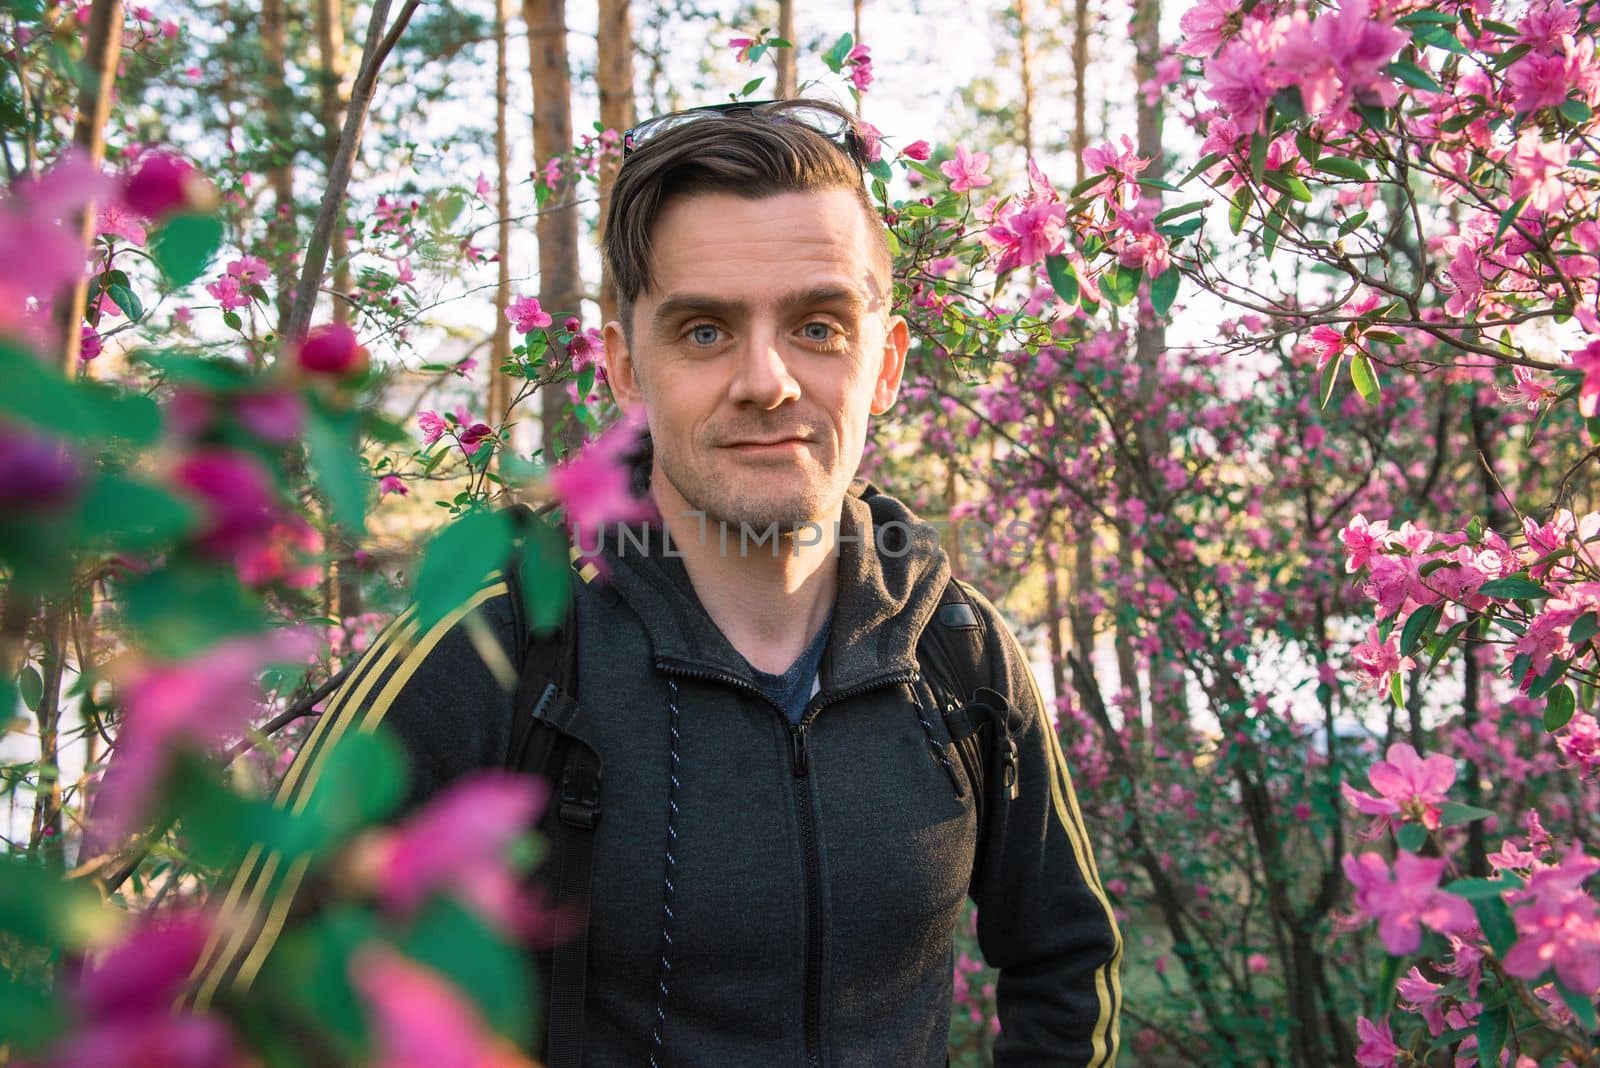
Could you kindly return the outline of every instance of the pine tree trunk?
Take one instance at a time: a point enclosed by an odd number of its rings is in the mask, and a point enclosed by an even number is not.
[[[1073,102],[1074,124],[1072,138],[1072,149],[1075,161],[1075,183],[1081,183],[1084,178],[1084,155],[1086,151],[1088,138],[1086,114],[1086,76],[1088,61],[1088,44],[1090,12],[1087,0],[1074,0],[1072,58],[1074,83]]]
[[[777,71],[774,97],[782,99],[795,97],[797,90],[796,47],[774,49]],[[797,45],[796,38],[794,0],[779,0],[778,37]]]
[[[511,230],[509,196],[510,174],[510,156],[508,134],[509,63],[508,58],[508,0],[495,0],[496,101],[495,146],[496,150],[497,230],[498,267],[495,303],[495,327],[491,350],[487,415],[489,423],[496,425],[506,418],[510,400],[510,381],[502,368],[511,358],[511,326],[505,315],[511,301]]]
[[[1020,139],[1025,158],[1031,159],[1034,154],[1033,121],[1034,89],[1032,69],[1033,59],[1030,29],[1030,13],[1029,0],[1016,0],[1016,11],[1018,22],[1018,42],[1021,86]]]
[[[346,71],[344,56],[344,25],[339,0],[315,0],[315,21],[321,64],[319,94],[319,117],[323,130],[323,157],[331,161],[336,153],[344,111],[344,82]],[[333,287],[338,296],[332,305],[336,322],[349,323],[351,316],[349,297],[352,287],[346,217],[341,212],[335,223],[331,244],[334,274]]]
[[[617,131],[619,136],[636,122],[634,83],[634,41],[629,0],[600,0],[600,25],[605,28],[599,35],[597,73],[601,128]],[[599,174],[599,208],[602,233],[618,166],[619,156],[603,159]],[[603,270],[599,304],[601,325],[618,318],[618,297],[609,270]]]
[[[270,145],[267,178],[274,195],[274,213],[268,227],[268,242],[276,283],[277,318],[273,329],[282,339],[288,323],[294,284],[294,254],[297,246],[293,186],[294,148],[289,96],[285,74],[287,46],[285,0],[262,0],[260,31],[265,65],[264,88],[260,104]]]
[[[103,162],[105,149],[104,130],[107,121],[120,52],[123,11],[121,0],[94,0],[90,8],[73,142],[97,168]],[[77,280],[70,295],[56,307],[56,323],[62,339],[61,369],[69,378],[77,375],[81,345],[81,329],[87,301],[87,279],[86,275]],[[86,249],[93,239],[97,210],[94,203],[85,205],[75,225]]]
[[[523,13],[527,25],[534,104],[533,130],[536,167],[543,168],[551,159],[568,157],[572,149],[571,82],[568,59],[564,0],[524,0]],[[564,170],[560,187],[552,191],[536,223],[540,276],[539,302],[558,327],[566,316],[581,316],[581,280],[578,261],[578,217],[571,178]],[[541,422],[546,462],[559,458],[578,443],[573,421],[566,414],[569,404],[564,380],[541,388]]]

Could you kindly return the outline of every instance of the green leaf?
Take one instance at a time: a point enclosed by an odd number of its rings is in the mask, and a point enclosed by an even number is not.
[[[97,381],[69,381],[21,347],[0,340],[0,413],[53,435],[99,441],[118,438],[137,446],[154,442],[161,431],[161,416],[155,401]]]
[[[1432,25],[1455,26],[1459,24],[1459,17],[1451,13],[1434,10],[1422,10],[1403,16],[1395,21],[1395,25],[1408,27],[1420,25]]]
[[[1551,594],[1540,585],[1524,577],[1508,576],[1484,582],[1479,588],[1478,592],[1486,596],[1507,599],[1525,599],[1533,600],[1549,598]]]
[[[1113,303],[1121,307],[1130,304],[1137,295],[1139,283],[1143,276],[1141,271],[1137,268],[1126,267],[1120,264],[1116,264],[1101,273],[1099,280],[1100,291]]]
[[[1516,940],[1516,929],[1504,900],[1498,896],[1475,899],[1471,903],[1478,918],[1480,927],[1496,955],[1503,958]]]
[[[823,57],[823,61],[830,71],[835,74],[839,73],[847,56],[854,46],[854,41],[851,34],[845,32],[835,43]]]
[[[1385,955],[1382,962],[1377,986],[1378,1002],[1373,1018],[1384,1019],[1392,1012],[1397,994],[1397,985],[1407,960],[1406,956],[1391,956]]]
[[[222,318],[226,326],[233,330],[238,331],[242,330],[243,322],[240,316],[234,310],[227,310],[223,312]]]
[[[477,915],[451,899],[436,898],[425,906],[400,946],[406,955],[449,979],[474,1002],[496,1033],[520,1046],[529,1039],[533,1017],[526,1011],[532,994],[526,956],[493,931]]]
[[[1502,1053],[1509,1029],[1509,1017],[1506,1005],[1502,1002],[1494,1005],[1485,1005],[1477,1021],[1476,1028],[1479,1068],[1500,1068]]]
[[[1199,211],[1207,206],[1207,201],[1197,200],[1167,209],[1159,213],[1154,220],[1155,225],[1160,225],[1193,212]]]
[[[1291,85],[1277,92],[1272,99],[1273,108],[1281,117],[1291,122],[1304,118],[1306,114],[1302,96],[1298,86]]]
[[[1286,201],[1280,199],[1268,214],[1264,222],[1263,245],[1263,251],[1266,258],[1270,260],[1278,245],[1287,222]]]
[[[1444,886],[1444,890],[1461,897],[1471,902],[1482,900],[1499,900],[1506,892],[1520,888],[1520,881],[1513,878],[1487,879],[1474,878],[1456,880]]]
[[[25,857],[0,855],[0,931],[6,932],[8,939],[52,950],[83,951],[100,945],[116,934],[122,917],[119,910],[102,906],[98,893],[84,880],[69,880],[58,877],[43,864]]]
[[[1571,665],[1570,661],[1559,658],[1553,658],[1549,667],[1542,675],[1538,676],[1528,688],[1527,693],[1528,698],[1535,700],[1545,696],[1559,681],[1565,674]]]
[[[1341,157],[1333,156],[1324,156],[1317,160],[1315,165],[1318,170],[1338,177],[1365,182],[1372,181],[1371,177],[1364,166],[1356,161]]]
[[[1589,994],[1573,991],[1558,981],[1557,986],[1565,1003],[1573,1013],[1585,1035],[1591,1035],[1600,1029],[1600,1022],[1597,1018],[1596,1009],[1593,997]]]
[[[136,630],[142,642],[159,655],[178,658],[197,654],[226,636],[261,632],[268,625],[263,605],[258,597],[240,585],[231,568],[188,563],[169,566],[129,580],[123,590],[125,621]]]
[[[136,322],[142,318],[144,309],[138,297],[127,285],[113,284],[105,288],[106,293],[116,305],[127,317],[131,321]]]
[[[39,671],[31,664],[27,664],[23,668],[18,680],[18,691],[25,706],[31,711],[37,712],[43,695],[43,680]]]
[[[1254,195],[1248,185],[1241,185],[1231,199],[1228,220],[1230,231],[1236,236],[1241,233],[1250,208],[1254,201]]]
[[[571,590],[568,542],[560,531],[546,523],[532,525],[525,535],[517,556],[522,597],[530,629],[535,633],[550,633],[564,622]]]
[[[306,802],[303,816],[316,831],[317,838],[306,843],[307,848],[321,853],[341,843],[357,832],[390,816],[405,797],[408,778],[405,749],[381,724],[377,731],[351,731],[341,736],[324,758],[323,770]]]
[[[442,530],[430,541],[417,572],[414,593],[417,605],[417,624],[421,632],[427,632],[436,623],[466,601],[479,589],[487,575],[504,564],[512,546],[514,530],[509,516],[502,511],[476,511],[468,513]]]
[[[247,388],[252,384],[253,374],[244,364],[235,360],[217,357],[201,357],[189,352],[174,350],[154,350],[135,353],[132,357],[158,371],[166,383],[190,383],[204,387],[209,390],[235,391]]]
[[[1180,276],[1177,267],[1170,267],[1150,282],[1150,296],[1153,309],[1157,316],[1166,317],[1170,311],[1179,290]]]
[[[1266,157],[1271,144],[1272,138],[1259,132],[1251,134],[1249,159],[1250,175],[1258,183],[1262,182],[1265,169]]]
[[[356,416],[352,413],[331,413],[314,404],[308,412],[305,430],[311,465],[318,487],[328,502],[331,519],[356,535],[364,529],[369,480],[363,471],[355,437]]]
[[[1341,237],[1347,236],[1365,224],[1369,216],[1368,211],[1361,211],[1347,218],[1340,223],[1337,229],[1337,233]]]
[[[264,799],[248,798],[228,788],[215,764],[196,752],[182,752],[174,762],[162,793],[166,816],[180,827],[190,858],[207,867],[223,868],[249,847],[259,845],[263,850],[280,852],[288,859],[308,854],[317,844],[317,822]]]
[[[1553,687],[1547,696],[1543,719],[1544,728],[1548,732],[1554,732],[1567,724],[1575,713],[1576,699],[1570,687],[1563,683]]]
[[[1588,611],[1579,617],[1572,625],[1569,631],[1569,640],[1575,646],[1581,646],[1590,641],[1600,630],[1600,621],[1594,611]]]
[[[1056,294],[1067,306],[1075,306],[1078,302],[1081,290],[1079,282],[1072,264],[1064,255],[1054,254],[1046,258],[1047,273]]]
[[[1223,157],[1217,153],[1209,153],[1203,156],[1179,182],[1180,186],[1185,185],[1199,175],[1217,164]]]
[[[1400,653],[1407,656],[1414,652],[1420,643],[1430,638],[1443,614],[1442,604],[1437,603],[1422,606],[1414,611],[1408,618],[1402,633],[1400,644]]]
[[[1337,385],[1344,360],[1344,355],[1342,351],[1337,356],[1326,364],[1322,371],[1318,395],[1320,399],[1319,408],[1325,410]]]
[[[465,209],[466,199],[460,191],[453,191],[438,199],[436,210],[438,219],[442,228],[447,228],[454,224]]]
[[[1412,823],[1404,823],[1395,832],[1397,842],[1401,849],[1414,854],[1421,849],[1427,838],[1427,832],[1420,824]],[[1398,672],[1395,677],[1398,678]]]
[[[69,1022],[60,1001],[42,988],[8,973],[0,973],[0,1042],[12,1053],[32,1054],[58,1039],[65,1031]]]
[[[157,549],[188,532],[199,514],[193,506],[159,486],[121,473],[108,471],[95,476],[77,505],[76,520],[82,538],[114,551],[139,553]]]
[[[1361,352],[1355,352],[1351,359],[1351,376],[1353,386],[1363,399],[1369,403],[1375,402],[1379,398],[1381,390],[1374,369],[1368,356]]]
[[[765,80],[765,76],[759,76],[748,81],[742,86],[737,95],[741,97],[749,97]]]
[[[1494,237],[1496,244],[1501,237],[1520,215],[1528,199],[1526,195],[1515,200],[1504,209],[1498,221]]]
[[[1578,100],[1568,100],[1560,104],[1557,110],[1562,117],[1573,124],[1581,124],[1587,122],[1591,117],[1593,113],[1587,104]]]
[[[1440,824],[1441,828],[1461,825],[1488,818],[1494,815],[1492,811],[1482,808],[1455,802],[1446,801],[1440,807]]]
[[[205,272],[221,245],[224,234],[223,222],[219,217],[207,214],[182,213],[174,216],[164,224],[151,241],[152,256],[171,286],[176,289],[186,286]]]
[[[1403,60],[1396,60],[1383,68],[1385,72],[1414,88],[1435,93],[1443,92],[1442,86],[1426,71],[1414,64]]]

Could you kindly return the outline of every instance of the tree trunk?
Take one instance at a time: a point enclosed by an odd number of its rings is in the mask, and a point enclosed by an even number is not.
[[[1016,0],[1016,12],[1018,23],[1018,42],[1021,90],[1020,119],[1020,140],[1026,159],[1030,159],[1034,156],[1033,115],[1034,89],[1032,72],[1033,60],[1030,30],[1030,15],[1029,0]]]
[[[599,35],[597,73],[601,128],[616,131],[619,136],[636,122],[634,83],[634,44],[629,0],[600,0],[600,25],[606,29]],[[599,210],[602,235],[620,157],[620,141],[617,156],[603,156],[599,174]],[[618,316],[618,300],[613,279],[604,264],[599,301],[601,325],[616,320]]]
[[[266,131],[270,144],[267,178],[274,195],[274,212],[267,230],[268,244],[275,277],[277,316],[274,328],[280,339],[284,338],[292,305],[292,294],[295,281],[293,259],[297,244],[293,187],[294,148],[291,115],[292,102],[286,85],[286,17],[284,0],[262,0],[260,31],[265,64],[264,91],[260,100]]]
[[[785,99],[794,97],[797,91],[796,38],[794,0],[779,0],[778,37],[791,43],[791,47],[774,49],[777,73],[774,97]]]
[[[345,104],[344,25],[339,0],[315,0],[316,30],[321,63],[319,94],[319,116],[323,129],[323,157],[331,162],[337,151]],[[349,298],[352,288],[346,218],[342,212],[336,217],[331,244],[334,275],[333,288],[338,295],[332,304],[335,321],[348,324],[351,316]]]
[[[533,133],[536,166],[541,168],[552,159],[569,157],[572,148],[571,83],[568,61],[564,0],[524,0],[523,11],[527,26],[534,105]],[[559,327],[566,316],[581,316],[581,280],[578,261],[578,218],[570,175],[564,172],[561,187],[552,191],[536,223],[540,274],[539,303]],[[578,443],[573,420],[567,416],[568,401],[564,378],[540,388],[544,459],[549,463],[570,451]],[[559,366],[556,353],[552,352],[551,367]]]
[[[1074,83],[1073,103],[1074,125],[1072,137],[1072,149],[1075,161],[1075,183],[1081,183],[1084,178],[1084,156],[1088,142],[1086,111],[1086,76],[1088,61],[1088,39],[1090,14],[1088,0],[1074,0],[1072,59]]]
[[[105,146],[104,135],[120,53],[123,7],[120,0],[93,0],[89,16],[73,142],[97,168],[103,163]],[[81,329],[87,301],[87,276],[81,276],[75,284],[69,296],[56,306],[56,322],[62,341],[61,369],[68,378],[76,376],[81,348]],[[97,212],[96,205],[90,203],[85,205],[76,223],[82,245],[86,250],[93,238]]]
[[[68,610],[64,602],[53,606],[48,610],[44,621],[42,691],[36,714],[39,731],[40,758],[35,778],[34,810],[31,825],[30,846],[45,858],[47,864],[58,872],[64,865],[61,811],[60,750],[59,745],[60,699],[66,660]]]
[[[510,173],[510,156],[508,138],[508,81],[507,0],[495,0],[496,108],[495,133],[496,163],[496,192],[498,266],[493,340],[491,348],[487,421],[496,426],[507,417],[510,389],[508,378],[502,368],[511,358],[511,328],[505,313],[511,302],[511,230],[509,197]],[[603,31],[600,35],[602,42],[606,35]]]

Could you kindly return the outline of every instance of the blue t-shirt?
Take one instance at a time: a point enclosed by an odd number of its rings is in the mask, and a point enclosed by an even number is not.
[[[791,667],[781,675],[774,675],[751,668],[754,680],[760,689],[785,711],[791,723],[798,724],[802,717],[805,707],[819,682],[817,675],[822,655],[826,645],[831,623],[831,611],[816,636]]]

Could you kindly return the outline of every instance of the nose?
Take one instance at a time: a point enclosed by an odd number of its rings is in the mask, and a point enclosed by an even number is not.
[[[789,370],[780,340],[775,330],[759,329],[751,332],[747,346],[740,355],[738,368],[730,390],[731,399],[737,404],[748,404],[768,410],[778,407],[785,401],[799,399],[800,386]]]

